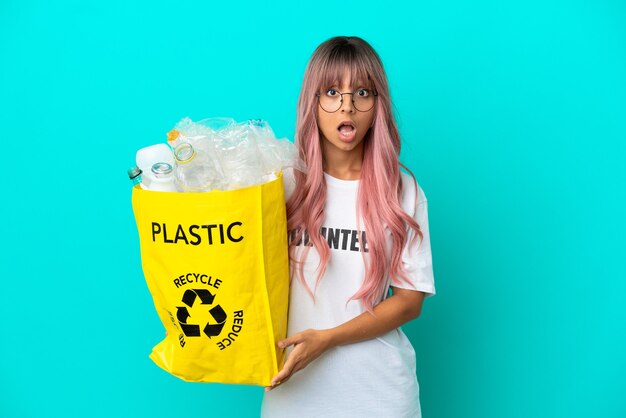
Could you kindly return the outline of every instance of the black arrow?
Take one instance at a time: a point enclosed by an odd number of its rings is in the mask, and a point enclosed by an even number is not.
[[[200,329],[199,325],[183,324],[181,323],[180,325],[183,332],[186,336],[190,337],[195,336],[195,337],[200,336]]]
[[[226,323],[221,323],[223,324],[207,324],[205,328],[204,329],[204,333],[210,338],[213,336],[218,336],[221,332],[225,324]]]
[[[197,296],[201,299],[201,304],[212,304],[215,296],[205,289],[188,289],[184,292],[182,300],[188,307],[192,308]]]
[[[184,334],[189,337],[192,336],[200,336],[200,329],[199,325],[190,324],[186,324],[186,320],[190,317],[186,307],[177,307],[177,318]]]
[[[225,321],[227,317],[227,316],[226,312],[222,309],[220,305],[216,305],[216,306],[209,310],[209,311],[216,322],[221,323]]]
[[[196,294],[193,290],[189,289],[187,289],[184,293],[184,294],[182,298],[183,303],[192,308],[197,295]]]
[[[222,309],[220,305],[217,305],[209,311],[217,323],[218,324],[207,324],[203,331],[209,338],[213,336],[218,336],[221,332],[225,324],[227,317],[226,312]]]
[[[209,305],[213,303],[215,296],[205,289],[194,289],[194,290],[201,300],[201,304],[209,304]]]
[[[177,318],[180,323],[186,323],[187,318],[191,317],[190,316],[189,312],[188,312],[186,307],[177,307]]]

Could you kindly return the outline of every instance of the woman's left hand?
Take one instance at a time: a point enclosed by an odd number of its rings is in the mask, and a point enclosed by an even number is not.
[[[291,336],[278,342],[278,347],[283,349],[293,345],[295,346],[289,355],[282,369],[271,381],[271,386],[265,388],[266,392],[287,381],[296,372],[303,369],[311,362],[317,358],[330,347],[331,343],[328,330],[319,330],[309,329]]]

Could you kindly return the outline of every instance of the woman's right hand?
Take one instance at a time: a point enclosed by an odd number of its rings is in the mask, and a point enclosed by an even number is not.
[[[325,351],[331,347],[331,342],[328,330],[320,330],[310,329],[296,334],[278,342],[278,347],[284,349],[292,345],[294,346],[285,363],[282,369],[271,381],[271,386],[265,387],[266,393],[281,384],[286,382],[294,373],[303,369],[311,362],[317,358]]]

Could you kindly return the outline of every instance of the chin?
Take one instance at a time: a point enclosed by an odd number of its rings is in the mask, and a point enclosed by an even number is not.
[[[344,142],[340,140],[335,141],[337,142],[332,142],[335,147],[345,151],[350,151],[357,147],[359,145],[360,141],[356,140],[354,140],[350,142]]]
[[[332,137],[332,139],[328,139],[328,137],[322,135],[323,140],[329,145],[333,148],[345,152],[350,152],[359,147],[362,142],[362,138],[354,138],[351,142],[346,142],[337,137]]]

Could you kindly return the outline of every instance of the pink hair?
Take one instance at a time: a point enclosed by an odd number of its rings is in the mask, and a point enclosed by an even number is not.
[[[341,81],[345,69],[349,68],[350,80],[355,86],[358,81],[369,80],[377,94],[374,123],[363,139],[363,159],[356,212],[357,220],[362,217],[367,235],[369,254],[361,250],[366,268],[363,284],[350,300],[360,300],[369,312],[384,296],[387,275],[391,275],[391,283],[409,282],[402,263],[402,253],[407,242],[409,233],[407,226],[415,231],[414,240],[422,235],[419,225],[403,210],[400,203],[402,190],[400,167],[404,167],[414,180],[417,195],[417,183],[411,171],[399,161],[400,147],[400,137],[392,112],[388,82],[379,56],[367,42],[357,37],[334,37],[319,45],[313,54],[306,69],[297,108],[295,144],[308,169],[307,175],[295,170],[296,188],[287,205],[288,230],[296,231],[289,248],[290,258],[293,264],[292,271],[314,298],[314,293],[304,279],[303,269],[310,247],[305,245],[301,260],[296,259],[295,250],[305,231],[320,257],[316,287],[323,276],[330,256],[329,246],[320,231],[324,217],[324,210],[326,199],[326,186],[323,173],[321,140],[317,120],[318,105],[316,93]],[[386,229],[392,240],[391,254],[386,254]]]

